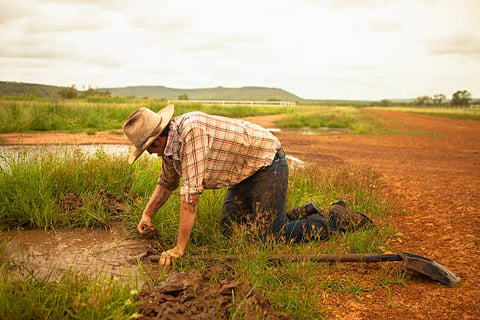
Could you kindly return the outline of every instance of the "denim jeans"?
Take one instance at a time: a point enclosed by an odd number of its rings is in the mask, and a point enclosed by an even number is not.
[[[324,216],[320,214],[313,214],[303,219],[288,222],[285,210],[289,170],[285,156],[282,149],[276,156],[271,165],[260,170],[250,177],[229,188],[225,197],[220,225],[222,232],[226,237],[232,234],[232,223],[251,225],[256,224],[259,228],[259,236],[264,239],[267,235],[273,235],[277,241],[288,242],[299,242],[313,239],[328,240],[330,231],[336,230],[336,223],[327,223]]]
[[[238,223],[245,224],[254,223],[259,226],[259,235],[263,238],[269,235],[279,235],[286,221],[286,217],[285,210],[289,171],[287,161],[283,150],[279,149],[271,165],[261,169],[248,178],[237,184],[229,188],[225,197],[220,225],[223,233],[227,236],[231,234],[232,223]]]
[[[287,242],[293,242],[298,243],[303,241],[316,240],[320,240],[325,241],[329,239],[329,231],[333,231],[336,230],[336,225],[333,223],[327,226],[326,218],[321,214],[316,213],[308,216],[306,218],[289,222],[284,226],[283,231],[283,239]]]

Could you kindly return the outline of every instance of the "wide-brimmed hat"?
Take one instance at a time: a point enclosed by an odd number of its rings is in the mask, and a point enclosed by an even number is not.
[[[123,125],[123,129],[124,133],[133,145],[130,150],[128,161],[130,164],[134,163],[162,132],[167,126],[172,118],[174,111],[174,106],[170,104],[157,113],[147,108],[143,107],[136,110],[128,117]]]

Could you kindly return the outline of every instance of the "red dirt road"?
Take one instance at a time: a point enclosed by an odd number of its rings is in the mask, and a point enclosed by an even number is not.
[[[428,279],[420,277],[408,282],[407,286],[393,285],[388,289],[371,284],[372,290],[361,299],[350,296],[334,297],[326,295],[320,303],[332,308],[326,317],[348,319],[480,319],[480,143],[480,121],[456,120],[388,111],[368,110],[381,116],[386,124],[406,134],[369,136],[347,135],[322,135],[318,136],[281,132],[275,133],[282,142],[287,153],[304,160],[317,162],[323,165],[350,164],[357,166],[367,166],[380,173],[385,186],[384,191],[406,215],[392,217],[393,226],[401,233],[391,243],[393,252],[409,251],[426,256],[446,266],[463,278],[457,287],[449,288]],[[0,144],[23,144],[52,143],[59,144],[114,143],[128,143],[123,136],[101,133],[91,136],[85,134],[75,135],[56,133],[39,134],[0,134]],[[252,121],[271,128],[274,116],[248,118]],[[372,268],[367,276],[375,278],[375,272],[381,272]]]
[[[413,281],[408,283],[408,287],[398,286],[392,288],[389,296],[381,290],[374,290],[359,302],[354,298],[348,298],[335,305],[334,315],[342,319],[480,319],[480,249],[480,122],[456,120],[404,113],[370,110],[385,119],[387,125],[392,125],[398,130],[418,133],[414,135],[407,134],[372,136],[340,135],[320,136],[300,136],[288,133],[277,133],[287,152],[300,158],[327,164],[341,164],[366,165],[381,173],[387,195],[408,214],[392,218],[396,228],[403,235],[391,243],[393,252],[409,251],[426,256],[446,266],[463,278],[457,288],[450,288],[428,281]]]

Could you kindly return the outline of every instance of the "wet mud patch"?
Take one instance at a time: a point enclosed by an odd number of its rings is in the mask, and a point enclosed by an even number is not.
[[[294,319],[283,313],[275,312],[269,299],[253,286],[232,280],[225,279],[215,284],[211,279],[208,272],[202,273],[196,269],[188,272],[171,273],[165,280],[157,285],[151,290],[143,290],[138,295],[139,311],[142,315],[141,319],[228,319],[236,316],[245,319]]]
[[[102,275],[122,277],[137,280],[138,266],[131,263],[130,258],[148,249],[144,240],[131,238],[128,231],[116,222],[109,230],[95,229],[86,230],[81,229],[46,231],[40,230],[11,231],[1,234],[0,241],[5,241],[7,245],[5,253],[15,263],[31,270],[34,275],[41,278],[46,277],[53,281],[65,271],[74,270],[78,272],[86,272],[93,275]]]
[[[127,207],[122,201],[123,200],[115,196],[106,190],[102,189],[93,194],[86,194],[81,196],[74,192],[67,193],[59,198],[59,204],[62,209],[69,212],[74,217],[86,204],[91,203],[101,203],[107,211],[114,215],[118,214],[122,212],[126,211]]]

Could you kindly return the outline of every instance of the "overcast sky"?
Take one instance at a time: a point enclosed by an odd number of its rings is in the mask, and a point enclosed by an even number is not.
[[[0,0],[0,80],[83,87],[114,87],[134,85],[160,85],[176,88],[192,88],[258,86],[281,88],[304,98],[331,99],[358,99],[411,98],[442,93],[449,97],[456,91],[466,89],[475,97],[480,97],[480,0],[207,0],[132,0]]]

